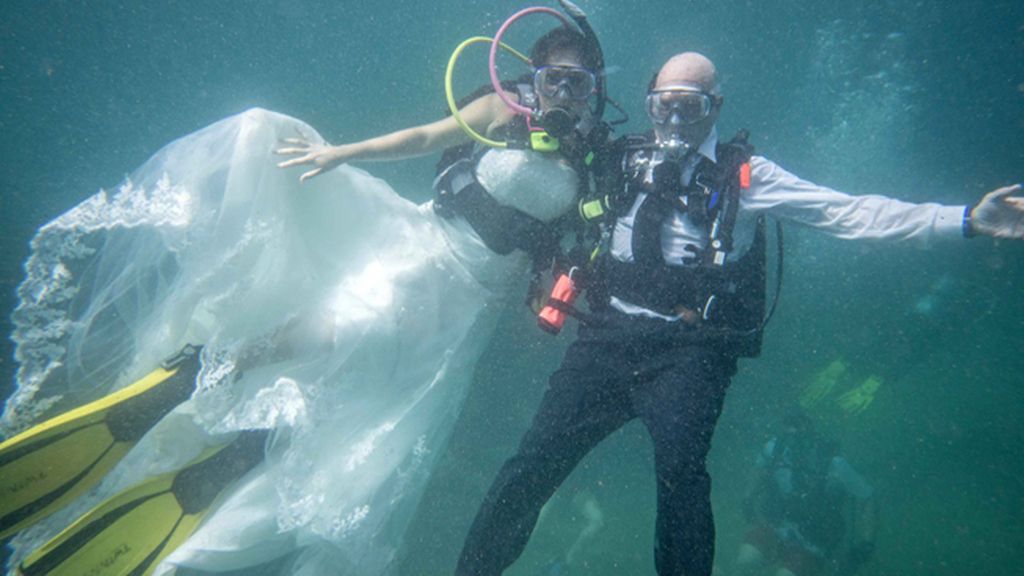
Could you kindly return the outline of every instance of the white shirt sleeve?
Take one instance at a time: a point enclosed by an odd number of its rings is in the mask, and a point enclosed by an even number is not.
[[[815,228],[836,237],[846,239],[908,240],[927,245],[936,239],[961,237],[965,206],[947,206],[934,203],[913,204],[877,195],[852,196],[799,178],[763,157],[755,156],[751,160],[751,185],[741,198],[741,209],[767,213],[779,219]]]

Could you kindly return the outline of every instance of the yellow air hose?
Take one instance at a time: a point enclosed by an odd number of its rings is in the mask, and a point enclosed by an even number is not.
[[[459,111],[454,97],[452,83],[455,65],[463,50],[471,44],[483,42],[491,43],[493,39],[488,37],[476,36],[468,39],[459,44],[450,57],[445,74],[445,89],[447,102],[454,118],[458,124],[470,137],[484,145],[497,148],[507,148],[508,143],[489,139],[477,132],[465,122]],[[502,42],[501,47],[529,65],[530,61],[528,57]]]

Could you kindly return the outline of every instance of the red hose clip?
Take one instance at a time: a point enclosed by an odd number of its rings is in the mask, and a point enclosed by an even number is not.
[[[744,162],[746,163],[741,164],[739,174],[739,181],[741,189],[749,189],[751,185],[751,166],[749,162]]]
[[[558,334],[564,325],[567,314],[565,308],[572,305],[578,295],[578,291],[572,278],[572,274],[577,270],[574,266],[567,274],[561,274],[553,287],[548,302],[542,309],[538,315],[538,327],[552,334]],[[553,302],[558,304],[552,306]]]

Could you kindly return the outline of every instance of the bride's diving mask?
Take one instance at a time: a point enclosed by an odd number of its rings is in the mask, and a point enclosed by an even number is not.
[[[597,84],[597,76],[594,72],[582,67],[557,65],[555,66],[543,66],[536,69],[534,75],[534,89],[536,93],[554,102],[541,114],[540,123],[543,129],[553,137],[559,138],[567,135],[580,124],[580,116],[572,110],[571,105],[587,101],[589,97],[595,93]],[[571,106],[560,106],[563,102]]]
[[[512,23],[529,14],[545,13],[557,18],[566,26],[572,26],[571,20],[559,12],[547,7],[534,7],[521,10],[505,21],[494,38],[478,37],[470,38],[458,46],[450,58],[445,81],[446,94],[450,109],[459,126],[476,141],[491,147],[506,148],[510,143],[486,138],[466,124],[459,113],[453,93],[451,80],[455,63],[464,48],[470,44],[480,42],[491,42],[489,62],[490,77],[496,93],[511,110],[524,116],[531,131],[530,147],[536,150],[549,151],[559,150],[558,138],[569,135],[575,130],[582,130],[600,120],[606,99],[603,78],[603,59],[596,36],[587,22],[585,13],[569,0],[559,0],[598,56],[599,70],[595,71],[573,66],[542,66],[534,70],[534,89],[536,93],[554,101],[540,110],[529,108],[511,99],[502,87],[497,71],[496,56],[499,47],[511,53],[526,64],[532,64],[526,56],[501,42],[501,38]],[[573,110],[575,104],[597,94],[597,105],[592,120],[585,119]]]

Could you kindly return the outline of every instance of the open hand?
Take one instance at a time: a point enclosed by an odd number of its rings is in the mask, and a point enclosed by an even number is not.
[[[341,151],[341,147],[333,147],[328,144],[311,142],[304,135],[296,138],[287,138],[280,141],[286,145],[275,150],[276,155],[292,155],[296,157],[278,163],[278,167],[285,168],[296,166],[313,166],[314,168],[302,174],[300,178],[300,182],[319,175],[338,166],[344,162],[345,158]]]
[[[981,200],[971,211],[971,231],[976,234],[986,235],[996,238],[1024,239],[1024,197],[1013,195],[1022,191],[1022,183],[1000,188],[986,194]]]

